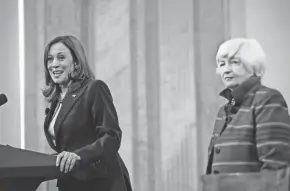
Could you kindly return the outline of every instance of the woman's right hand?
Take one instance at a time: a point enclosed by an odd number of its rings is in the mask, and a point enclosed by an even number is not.
[[[81,160],[81,157],[76,154],[76,153],[65,151],[62,152],[57,155],[56,163],[57,164],[55,165],[60,167],[60,171],[62,172],[64,171],[66,173],[70,172],[76,164],[77,161]]]

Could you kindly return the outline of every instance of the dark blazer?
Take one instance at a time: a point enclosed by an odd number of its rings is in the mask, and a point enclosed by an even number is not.
[[[74,171],[64,177],[59,179],[57,184],[60,190],[70,190],[74,191],[79,190],[95,191],[99,190],[106,191],[130,191],[132,190],[128,171],[118,152],[121,142],[122,133],[119,125],[117,113],[115,109],[110,91],[107,85],[102,80],[92,80],[81,88],[74,92],[68,92],[63,100],[61,109],[57,117],[54,128],[56,140],[55,146],[52,139],[48,132],[49,124],[52,119],[52,116],[56,108],[57,102],[53,101],[47,113],[44,124],[44,130],[49,146],[58,153],[65,151],[74,152],[81,157],[81,161]]]
[[[290,165],[290,118],[287,105],[283,97],[279,91],[262,85],[259,78],[253,76],[231,92],[230,90],[226,89],[219,94],[229,100],[229,103],[221,107],[218,113],[211,141],[209,146],[208,153],[209,158],[206,174],[219,173],[258,172],[262,170],[276,170]]]

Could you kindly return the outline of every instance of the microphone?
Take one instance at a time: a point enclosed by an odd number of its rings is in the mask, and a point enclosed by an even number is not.
[[[0,106],[1,106],[7,102],[8,100],[5,94],[0,94]]]

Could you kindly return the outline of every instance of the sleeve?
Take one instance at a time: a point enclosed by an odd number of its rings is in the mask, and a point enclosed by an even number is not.
[[[261,170],[276,170],[288,166],[290,163],[290,119],[286,102],[280,92],[275,90],[270,92],[263,92],[266,94],[264,96],[260,95],[263,99],[260,104],[255,107],[256,137],[256,143],[259,159],[262,163],[262,167]]]
[[[105,161],[113,157],[111,156],[116,156],[121,143],[122,132],[119,126],[117,113],[113,103],[113,100],[109,88],[102,80],[98,80],[94,82],[91,88],[93,100],[91,107],[91,111],[98,137],[96,137],[96,141],[89,145],[82,147],[74,152],[81,157],[82,164],[89,164],[89,163],[104,159]]]

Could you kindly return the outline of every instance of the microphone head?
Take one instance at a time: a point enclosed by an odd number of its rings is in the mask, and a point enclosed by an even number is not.
[[[0,106],[6,103],[8,100],[5,94],[0,94]]]

